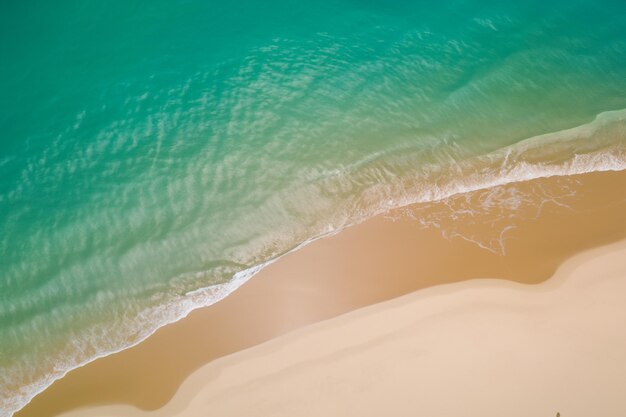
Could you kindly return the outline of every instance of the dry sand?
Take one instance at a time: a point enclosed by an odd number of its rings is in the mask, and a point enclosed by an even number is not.
[[[248,348],[303,326],[427,287],[477,278],[498,278],[531,284],[547,280],[564,260],[581,251],[626,238],[626,171],[542,179],[461,195],[436,204],[418,205],[379,216],[288,255],[268,267],[226,299],[210,307],[196,311],[177,323],[164,327],[140,345],[99,360],[71,372],[34,399],[18,416],[47,417],[80,407],[108,404],[129,404],[147,410],[163,407],[191,373],[217,358]],[[380,346],[380,356],[361,355],[375,361],[362,371],[363,384],[349,378],[340,386],[347,371],[358,363],[349,361],[339,366],[336,379],[328,365],[343,356],[321,337],[311,352],[328,353],[321,362],[326,364],[328,385],[313,386],[307,395],[306,379],[313,368],[300,374],[294,373],[293,388],[303,389],[312,415],[368,415],[363,408],[381,411],[387,402],[384,391],[392,388],[392,381],[383,384],[365,408],[345,401],[344,405],[357,411],[336,409],[332,414],[331,391],[348,393],[375,384],[378,375],[391,375],[409,367],[402,355],[419,356],[419,351],[386,351]],[[512,309],[527,317],[534,317],[527,306],[534,305],[528,294],[551,293],[543,289],[521,289],[505,281],[492,288],[484,282],[432,288],[410,296],[416,299],[452,288],[467,288],[473,298],[443,297],[469,308],[470,300],[483,300],[476,289],[485,287],[485,305],[468,315],[468,323],[463,323],[451,309],[449,325],[461,331],[459,336],[449,335],[450,350],[460,352],[470,333],[462,329],[483,323],[481,310],[495,314],[496,323],[476,328],[476,335],[510,318],[496,296],[511,292]],[[279,407],[263,413],[254,399],[271,391],[250,391],[250,402],[243,402],[259,412],[229,409],[246,378],[266,380],[272,369],[259,373],[251,367],[249,376],[238,366],[233,391],[208,379],[181,391],[181,398],[191,398],[189,392],[205,388],[214,394],[198,401],[215,406],[213,415],[279,415],[279,410],[293,410],[292,415],[308,415],[306,409],[291,409],[303,400],[287,385],[279,389],[279,378],[269,384],[278,390],[262,404]],[[490,375],[493,394],[476,397],[470,405],[494,396],[515,397],[515,386],[500,386],[497,360],[486,367],[476,367],[473,371]],[[397,390],[415,395],[432,381],[442,384],[454,382],[454,375],[443,373],[440,378],[436,360],[427,370],[436,373],[407,387],[398,382]],[[585,311],[578,311],[568,325],[565,316],[550,329],[558,333],[569,333],[578,321],[596,323]],[[367,346],[376,346],[375,335],[398,317],[381,315],[381,323],[372,322],[372,334],[363,333]],[[516,359],[514,348],[523,349],[521,333],[501,340],[511,351],[510,360]],[[552,356],[538,349],[536,339],[530,347],[540,366],[550,367]],[[206,366],[192,377],[217,372],[236,355]],[[562,379],[565,392],[576,366],[586,370],[583,379],[594,375],[586,364],[567,363],[573,368]],[[434,336],[425,312],[418,304],[414,307],[428,325],[415,334]],[[451,398],[445,390],[428,395],[451,404],[466,397]],[[306,368],[301,355],[293,351],[295,369]],[[551,370],[535,375],[538,383],[552,378]],[[598,352],[605,356],[609,349],[600,337]],[[215,396],[226,391],[233,395],[218,403]],[[555,301],[548,296],[538,296],[539,305]],[[339,350],[341,343],[359,343],[349,337],[337,340]],[[419,411],[420,402],[411,396],[409,405]],[[471,382],[488,390],[487,379]],[[536,323],[529,318],[525,328],[533,329]],[[182,408],[181,400],[173,400],[174,407]],[[417,359],[414,366],[428,365]],[[602,381],[602,390],[611,391]],[[596,355],[589,345],[588,355]],[[277,361],[282,354],[274,352]],[[498,339],[492,335],[486,341]]]

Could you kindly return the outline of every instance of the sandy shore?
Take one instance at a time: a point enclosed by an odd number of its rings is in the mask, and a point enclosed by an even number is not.
[[[185,407],[193,415],[267,415],[382,415],[388,405],[403,400],[412,411],[440,404],[430,415],[448,415],[448,406],[484,407],[485,415],[516,415],[525,388],[534,377],[537,387],[561,381],[559,391],[543,391],[543,397],[525,397],[528,413],[545,405],[539,415],[589,415],[563,411],[583,401],[580,390],[595,386],[587,404],[598,416],[614,391],[605,379],[598,379],[608,360],[615,362],[613,373],[624,370],[621,358],[624,346],[615,326],[624,322],[621,311],[603,326],[597,325],[614,311],[612,292],[621,291],[617,255],[606,254],[607,268],[599,261],[582,262],[578,272],[561,273],[559,280],[529,288],[505,282],[477,281],[458,283],[475,278],[499,278],[533,285],[549,278],[563,261],[578,252],[626,238],[626,171],[542,179],[461,195],[436,204],[419,205],[395,211],[316,242],[273,263],[221,303],[195,312],[178,323],[164,327],[140,345],[74,370],[34,399],[18,416],[52,416],[80,407],[108,404],[129,404],[149,411],[164,407],[157,415],[174,415]],[[307,325],[424,288],[428,289],[394,301],[311,327],[247,351],[214,361]],[[449,401],[452,386],[460,390],[467,383],[474,397],[457,394]],[[129,414],[135,408],[116,406],[105,410]],[[558,396],[570,390],[575,398],[568,403]],[[75,415],[110,415],[82,409]],[[588,276],[604,277],[595,289]],[[586,290],[597,291],[597,296],[582,297]],[[565,349],[575,340],[579,349]],[[599,300],[595,315],[592,300]],[[424,374],[422,379],[409,379],[416,374]],[[439,356],[428,356],[443,347]],[[171,399],[185,380],[178,395]]]
[[[626,241],[617,244],[581,254],[563,265],[553,279],[536,286],[525,286],[500,280],[478,280],[434,287],[332,319],[210,363],[189,377],[170,403],[157,411],[145,412],[129,406],[108,406],[69,412],[65,417],[253,416],[416,416],[556,416],[626,416],[626,397],[622,394],[626,383],[626,333],[622,330],[626,319]]]

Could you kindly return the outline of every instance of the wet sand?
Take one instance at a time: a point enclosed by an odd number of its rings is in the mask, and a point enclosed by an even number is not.
[[[202,366],[216,359],[253,346],[307,325],[425,288],[477,278],[497,278],[528,284],[537,284],[549,278],[564,260],[581,251],[626,238],[626,171],[533,180],[457,196],[438,203],[418,205],[394,211],[310,244],[302,249],[287,255],[266,268],[226,299],[212,306],[196,311],[177,323],[166,326],[138,346],[93,362],[71,372],[35,398],[17,416],[52,416],[81,407],[109,404],[127,404],[146,410],[158,409],[168,403],[186,378]]]

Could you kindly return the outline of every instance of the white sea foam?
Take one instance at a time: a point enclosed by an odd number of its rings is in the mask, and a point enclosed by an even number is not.
[[[531,138],[491,153],[466,160],[444,167],[434,165],[421,170],[420,174],[409,180],[410,188],[404,182],[396,188],[374,189],[368,191],[379,200],[338,227],[329,226],[318,235],[299,244],[289,252],[295,251],[315,240],[337,233],[345,228],[391,209],[416,203],[442,200],[451,196],[513,183],[554,176],[565,176],[603,171],[618,171],[626,169],[626,110],[601,113],[593,122],[575,128]],[[146,310],[142,315],[141,324],[149,320],[155,325],[148,329],[144,327],[138,329],[132,342],[114,349],[104,349],[86,359],[78,360],[71,358],[57,364],[55,371],[34,383],[21,388],[10,397],[0,399],[0,417],[10,416],[27,404],[56,380],[63,377],[70,371],[102,357],[116,353],[138,344],[164,325],[175,322],[187,316],[193,310],[219,302],[238,288],[266,266],[278,260],[279,256],[237,273],[226,283],[201,288],[187,293],[175,303]]]

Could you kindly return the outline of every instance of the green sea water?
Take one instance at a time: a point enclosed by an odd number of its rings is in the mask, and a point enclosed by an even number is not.
[[[0,4],[0,415],[11,415],[35,394],[71,368],[140,341],[158,327],[223,297],[268,261],[306,242],[395,206],[442,197],[457,192],[525,178],[606,169],[623,169],[626,121],[626,4],[622,1],[375,1],[371,0],[263,1],[91,1],[5,1]]]

